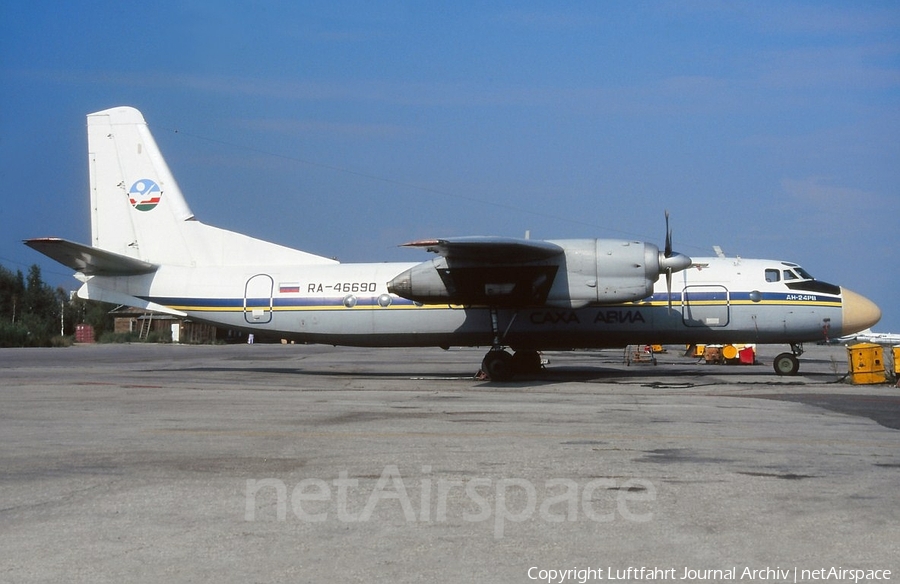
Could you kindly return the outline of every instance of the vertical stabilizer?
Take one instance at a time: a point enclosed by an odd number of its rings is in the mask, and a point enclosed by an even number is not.
[[[175,248],[179,238],[177,225],[193,217],[140,112],[131,107],[119,107],[88,115],[88,134],[92,222],[92,246],[141,259],[151,255],[160,255],[163,250],[153,248],[148,239],[168,240],[168,246]]]
[[[92,246],[152,263],[191,266],[207,265],[298,264],[336,263],[329,259],[203,224],[195,219],[151,134],[141,113],[132,107],[118,107],[87,115],[90,175]]]

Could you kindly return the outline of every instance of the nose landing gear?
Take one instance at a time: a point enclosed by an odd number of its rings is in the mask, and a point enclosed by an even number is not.
[[[791,353],[781,353],[773,360],[773,367],[776,374],[784,376],[790,376],[797,375],[800,365],[798,357],[804,352],[802,344],[795,343],[791,343]]]

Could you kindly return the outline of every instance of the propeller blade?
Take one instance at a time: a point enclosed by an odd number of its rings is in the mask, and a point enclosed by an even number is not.
[[[672,246],[672,231],[669,224],[669,214],[668,210],[665,211],[666,233],[665,246],[664,253],[664,257],[668,258],[671,257],[673,251]]]
[[[672,310],[672,296],[671,298],[672,290],[672,277],[673,271],[671,267],[666,268],[667,299],[668,297],[668,310],[670,314]]]

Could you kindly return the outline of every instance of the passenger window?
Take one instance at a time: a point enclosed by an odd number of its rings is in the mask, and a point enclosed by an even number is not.
[[[776,269],[765,269],[765,278],[767,282],[778,282],[780,279],[779,271]]]
[[[790,280],[794,280],[799,279],[797,275],[793,272],[790,270],[783,270],[783,274],[784,278],[785,281]]]

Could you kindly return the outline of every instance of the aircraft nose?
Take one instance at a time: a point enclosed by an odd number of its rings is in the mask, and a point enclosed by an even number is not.
[[[842,287],[842,323],[841,334],[846,335],[854,333],[870,328],[880,320],[882,314],[880,308],[873,302],[867,298],[861,295]]]

